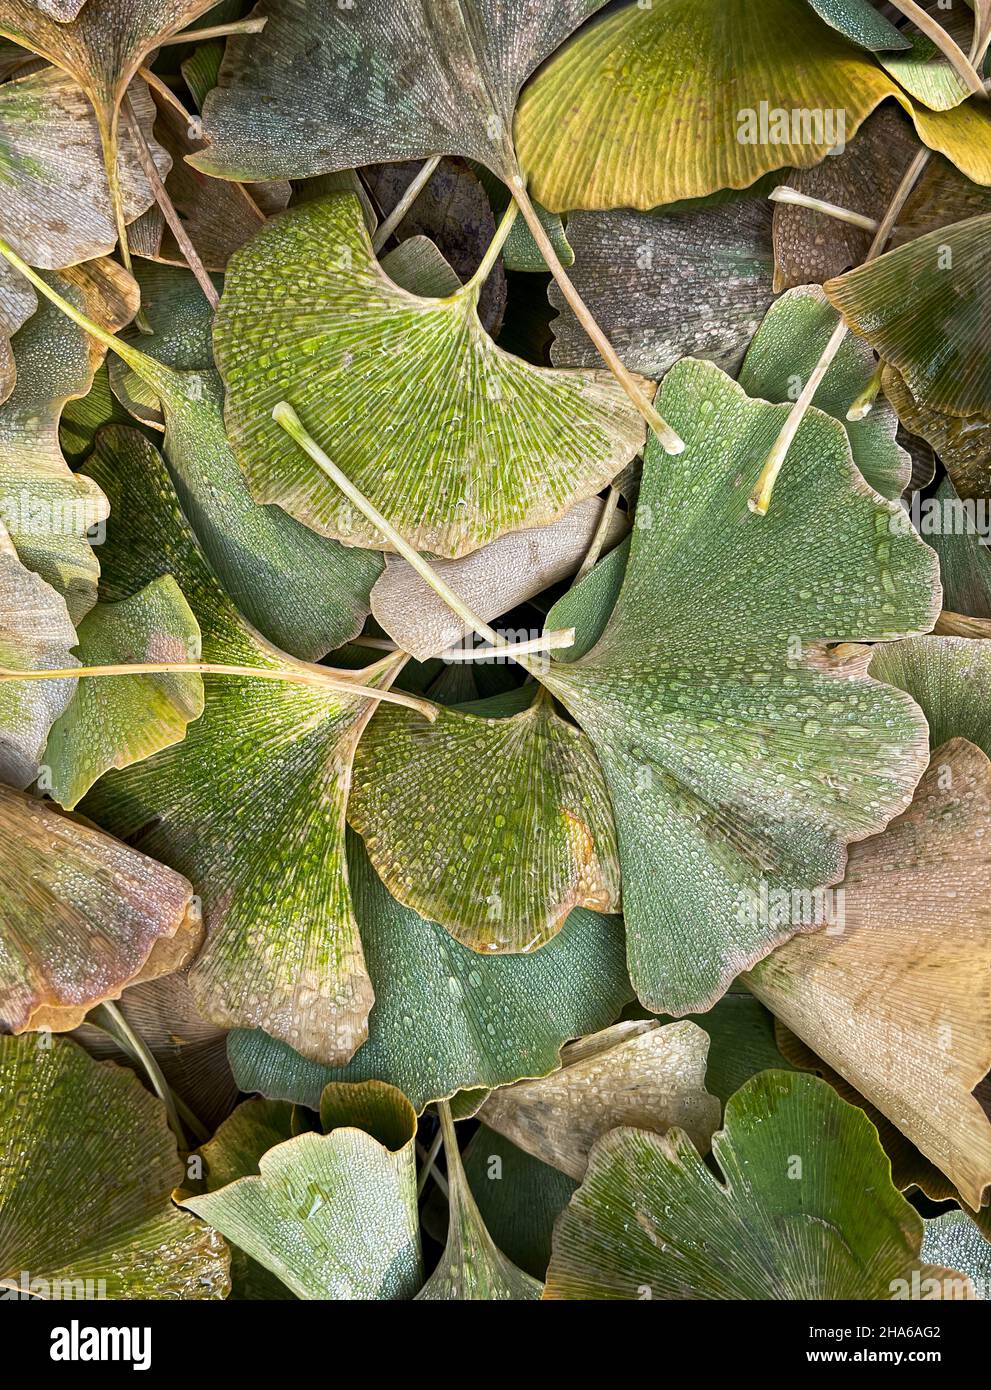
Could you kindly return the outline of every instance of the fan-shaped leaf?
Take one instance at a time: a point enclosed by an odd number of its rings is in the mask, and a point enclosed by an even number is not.
[[[863,47],[873,51],[910,48],[911,40],[898,29],[867,0],[808,0],[809,4],[826,23]]]
[[[45,1296],[58,1298],[175,1299],[224,1298],[229,1288],[229,1254],[219,1235],[174,1209],[168,1195],[182,1173],[162,1104],[145,1090],[131,1072],[112,1064],[96,1063],[70,1042],[58,1038],[44,1048],[34,1038],[0,1038],[0,1205],[5,1216],[0,1233],[0,1283],[17,1286],[25,1269],[39,1282]]]
[[[216,323],[214,343],[227,388],[227,421],[235,451],[258,500],[277,503],[315,530],[354,544],[382,547],[382,539],[270,417],[274,405],[288,398],[323,448],[412,544],[446,557],[460,556],[511,530],[552,521],[576,501],[600,491],[636,453],[646,436],[641,418],[609,373],[541,369],[503,352],[486,334],[476,314],[478,286],[470,284],[449,299],[421,299],[393,284],[376,262],[356,198],[340,194],[297,207],[264,229],[232,259]]]
[[[822,639],[884,639],[930,628],[938,610],[935,558],[906,529],[894,504],[883,504],[853,469],[845,433],[837,422],[813,410],[798,435],[770,524],[748,512],[747,496],[788,409],[751,400],[715,367],[688,359],[668,373],[661,396],[685,429],[686,454],[663,463],[649,444],[626,578],[610,622],[598,644],[576,663],[556,663],[541,678],[589,734],[605,773],[617,821],[632,976],[642,1002],[657,1013],[699,1012],[714,1003],[734,976],[798,927],[773,923],[759,909],[760,885],[808,890],[841,877],[845,843],[878,830],[906,803],[926,761],[924,722],[914,704],[865,678],[866,650],[829,650]]]
[[[923,1220],[890,1183],[890,1166],[869,1120],[820,1080],[799,1074],[766,1071],[748,1082],[726,1105],[725,1127],[713,1137],[713,1152],[722,1180],[709,1170],[686,1135],[676,1129],[664,1137],[636,1129],[616,1129],[593,1148],[586,1178],[557,1223],[545,1294],[552,1299],[638,1299],[648,1290],[652,1299],[887,1300],[915,1273],[940,1285],[941,1271],[919,1263]]]
[[[477,711],[442,709],[427,735],[418,716],[393,719],[383,710],[372,722],[357,752],[347,818],[363,837],[375,868],[398,901],[444,926],[456,940],[478,952],[524,952],[536,949],[556,934],[574,906],[613,912],[619,905],[619,866],[609,798],[592,745],[578,728],[558,717],[546,692],[527,692],[497,702],[483,703]]]
[[[394,1131],[387,1145],[363,1129],[345,1123],[326,1134],[304,1133],[277,1145],[260,1157],[258,1176],[245,1176],[215,1191],[183,1200],[181,1204],[227,1235],[231,1241],[283,1281],[290,1291],[301,1299],[411,1299],[422,1281],[413,1146],[417,1119],[400,1092],[369,1082],[367,1100],[379,1123]],[[354,1087],[356,1101],[360,1103],[362,1087]]]
[[[930,727],[930,743],[934,750],[952,739],[967,739],[991,758],[991,642],[950,636],[916,638],[874,650],[870,668],[875,677],[908,692],[923,710]]]

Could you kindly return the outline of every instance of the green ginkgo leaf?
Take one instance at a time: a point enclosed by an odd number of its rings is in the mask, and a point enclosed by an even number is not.
[[[336,195],[297,207],[267,226],[231,260],[215,328],[216,357],[227,388],[226,416],[232,444],[257,500],[277,503],[311,528],[354,545],[383,547],[383,539],[271,419],[272,408],[288,398],[322,447],[412,544],[442,556],[461,556],[509,531],[553,521],[576,501],[596,494],[638,453],[645,436],[645,424],[608,372],[540,369],[503,351],[486,334],[477,316],[478,281],[444,300],[419,298],[390,281],[375,258],[356,198]]]
[[[991,215],[983,215],[933,231],[829,282],[825,290],[850,327],[872,345],[884,361],[896,368],[919,406],[957,416],[991,417],[991,297],[986,290],[991,269]],[[912,285],[912,294],[905,295],[905,285]]]
[[[547,692],[530,688],[474,707],[442,709],[427,731],[414,711],[379,712],[357,750],[347,818],[362,837],[375,868],[397,901],[445,927],[456,940],[478,952],[529,952],[555,936],[575,906],[610,912],[620,906],[619,862],[609,796],[592,744],[575,725],[560,718]]]
[[[48,770],[47,789],[55,800],[70,810],[108,769],[128,766],[182,740],[189,723],[203,713],[203,683],[199,674],[158,674],[127,676],[110,682],[81,678],[73,701],[51,729],[44,756]],[[200,632],[195,618],[173,577],[165,574],[128,599],[112,604],[99,604],[81,621],[76,652],[85,666],[133,662],[188,662],[200,659]]]
[[[991,756],[991,642],[952,636],[932,636],[916,638],[876,649],[869,669],[876,678],[906,691],[920,706],[930,726],[930,742],[934,750],[952,738],[965,738]]]
[[[789,1069],[791,1065],[777,1046],[774,1015],[743,987],[735,984],[707,1013],[695,1016],[693,1021],[708,1034],[710,1040],[705,1077],[706,1088],[724,1103],[752,1077],[761,1071]]]
[[[920,513],[920,526],[933,548],[939,556],[944,595],[944,610],[979,620],[991,620],[991,554],[986,543],[987,531],[970,503],[957,495],[950,479],[945,478],[930,501],[934,504],[932,512],[925,510]],[[987,636],[990,632],[986,629],[969,635]]]
[[[105,174],[100,132],[90,102],[75,80],[57,68],[47,66],[0,86],[0,179],[4,188],[0,232],[30,264],[55,270],[114,251],[118,234]],[[130,224],[154,202],[154,196],[139,162],[135,139],[129,128],[121,134],[118,165],[124,220]],[[151,137],[156,110],[144,81],[135,80],[128,91],[132,105],[155,164],[163,178],[171,167],[171,156]]]
[[[72,620],[78,622],[95,603],[99,565],[88,533],[106,519],[107,503],[97,487],[70,471],[60,450],[58,435],[60,413],[66,401],[86,394],[105,351],[49,303],[42,303],[12,342],[19,372],[16,387],[0,410],[0,516],[22,561],[65,597]],[[117,328],[131,319],[137,304],[136,285],[116,263],[102,259],[48,275],[47,280],[77,306]]]
[[[336,1088],[346,1093],[335,1105],[337,1126],[324,1135],[307,1132],[273,1146],[259,1159],[257,1175],[241,1177],[215,1191],[182,1200],[181,1205],[196,1213],[278,1278],[299,1298],[308,1300],[411,1299],[422,1282],[414,1151],[416,1117],[406,1098],[392,1088],[372,1082],[363,1087]],[[345,1118],[350,1109],[355,1115],[349,1123]]]
[[[85,799],[84,813],[130,842],[189,876],[202,898],[208,940],[189,978],[195,999],[207,1018],[227,1026],[261,1026],[321,1062],[345,1062],[365,1036],[372,996],[351,905],[344,851],[344,814],[351,757],[374,706],[356,675],[354,696],[321,686],[226,675],[207,683],[205,713],[187,729],[186,739],[129,768],[108,773]],[[103,554],[102,597],[111,602],[129,597],[166,572],[174,575],[200,626],[204,661],[257,669],[312,669],[277,651],[241,618],[206,566],[195,535],[180,511],[165,465],[151,445],[131,430],[104,430],[87,467],[111,500],[112,517]]]
[[[878,60],[909,94],[934,111],[949,111],[974,94],[973,88],[954,67],[929,35],[908,30],[904,36],[910,41],[902,51],[878,53]],[[949,10],[937,7],[935,17],[943,31],[957,44],[964,56],[969,48],[974,27],[973,17],[962,7],[955,9],[951,6]]]
[[[820,287],[811,285],[790,290],[775,302],[751,343],[738,378],[748,395],[777,403],[795,400],[814,370],[836,326],[836,316]],[[815,397],[813,404],[839,421],[847,432],[855,463],[867,482],[884,497],[896,500],[904,491],[911,477],[911,459],[896,441],[898,419],[889,404],[879,400],[865,417],[849,421],[846,414],[873,382],[877,365],[872,351],[863,341],[848,335],[832,362]]]
[[[64,670],[78,663],[71,651],[77,639],[63,596],[22,564],[6,531],[0,521],[0,667],[16,670]],[[51,726],[67,707],[77,687],[73,679],[28,682],[0,681],[0,782],[20,789],[35,781]]]
[[[0,1205],[5,1216],[0,1231],[0,1285],[19,1289],[23,1271],[29,1271],[39,1297],[83,1299],[223,1299],[229,1288],[229,1252],[217,1233],[175,1209],[168,1195],[183,1173],[163,1107],[130,1072],[111,1063],[96,1063],[71,1042],[56,1038],[43,1047],[35,1037],[0,1038]]]
[[[706,358],[735,374],[745,348],[772,303],[772,213],[766,201],[748,200],[721,207],[671,215],[623,210],[574,214],[569,220],[569,236],[577,257],[573,278],[577,288],[629,368],[658,379],[682,356]],[[590,366],[597,360],[597,353],[555,284],[548,295],[561,316],[553,323],[552,361],[561,366]]]
[[[185,1181],[183,1196],[217,1192],[240,1179],[258,1174],[260,1162],[269,1150],[293,1137],[292,1106],[255,1097],[241,1104],[219,1127],[213,1137],[200,1151],[203,1168],[201,1181]],[[295,1296],[279,1277],[232,1243],[231,1248],[231,1299],[236,1300],[292,1300]]]
[[[808,0],[809,4],[826,23],[868,50],[875,51],[905,49],[911,47],[911,40],[898,29],[867,0]]]
[[[973,1092],[991,1069],[991,910],[984,890],[991,858],[986,832],[991,801],[991,762],[984,752],[960,737],[938,747],[910,807],[879,835],[851,847],[847,872],[836,898],[831,928],[794,938],[758,965],[745,981],[767,1007],[864,1097],[878,1107],[955,1186],[969,1206],[979,1209],[991,1184],[991,1122]]]
[[[203,115],[209,147],[192,161],[199,170],[226,178],[298,178],[375,163],[450,154],[476,159],[506,181],[519,172],[512,141],[513,114],[521,85],[581,22],[600,8],[605,0],[560,0],[551,7],[538,0],[478,0],[468,9],[456,0],[369,0],[343,11],[309,0],[264,0],[253,13],[268,17],[262,34],[229,40],[218,86],[206,99]]]
[[[456,943],[446,931],[397,903],[377,877],[357,836],[348,837],[350,882],[366,960],[375,995],[368,1039],[343,1071],[317,1066],[262,1032],[235,1030],[227,1047],[240,1089],[315,1107],[326,1083],[379,1079],[401,1088],[419,1112],[431,1101],[449,1098],[459,1091],[505,1085],[524,1077],[545,1075],[559,1066],[561,1046],[571,1038],[608,1026],[633,995],[625,969],[623,934],[620,921],[577,908],[554,940],[533,955],[484,957]]]
[[[606,1133],[621,1127],[643,1128],[662,1134],[675,1127],[685,1132],[701,1153],[706,1153],[721,1117],[721,1102],[705,1090],[707,1036],[696,1024],[685,1020],[663,1026],[656,1022],[624,1022],[569,1044],[562,1050],[562,1068],[544,1078],[523,1081],[494,1091],[478,1112],[481,1121],[535,1157],[580,1180],[584,1175],[593,1144]]]
[[[788,410],[750,399],[714,366],[686,359],[667,374],[661,398],[683,428],[687,452],[663,463],[649,444],[625,580],[611,618],[597,645],[577,662],[555,663],[540,678],[588,733],[606,775],[619,837],[631,977],[646,1008],[675,1015],[705,1011],[723,992],[731,979],[793,930],[768,920],[757,904],[762,885],[809,889],[841,878],[847,842],[877,831],[907,803],[927,758],[924,720],[912,701],[866,678],[867,649],[830,649],[830,642],[889,639],[930,629],[939,611],[935,556],[904,526],[901,512],[868,489],[854,467],[843,427],[817,410],[808,415],[792,449],[785,491],[767,518],[757,519],[747,508],[748,493]]]
[[[724,1128],[713,1137],[713,1153],[720,1175],[712,1173],[686,1135],[676,1129],[663,1136],[636,1129],[615,1129],[594,1146],[586,1177],[556,1225],[545,1299],[886,1300],[913,1276],[938,1280],[944,1271],[920,1262],[923,1220],[890,1182],[890,1164],[866,1115],[842,1101],[827,1083],[807,1075],[771,1071],[755,1076],[727,1104]]]
[[[909,114],[922,141],[947,156],[974,181],[991,183],[991,118],[978,102],[940,112],[916,105],[867,53],[824,24],[803,0],[663,0],[650,6],[628,5],[605,14],[554,55],[523,93],[516,120],[516,145],[535,197],[553,211],[631,206],[644,209],[708,195],[723,188],[744,189],[775,168],[811,166],[845,143],[882,101],[894,97]]]
[[[439,1108],[446,1156],[449,1213],[445,1248],[432,1275],[417,1296],[418,1301],[531,1301],[541,1298],[542,1285],[510,1260],[499,1250],[487,1229],[471,1190],[462,1161],[450,1108],[443,1102]]]
[[[91,1007],[117,996],[135,977],[151,978],[184,965],[200,944],[203,928],[190,883],[180,875],[89,826],[58,813],[50,803],[0,785],[0,822],[5,848],[0,888],[0,1030],[15,1032],[45,1028],[63,1032],[78,1026]]]

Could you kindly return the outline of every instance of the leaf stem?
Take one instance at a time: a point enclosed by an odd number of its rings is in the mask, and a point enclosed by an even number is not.
[[[194,127],[199,118],[187,109],[179,98],[162,78],[147,66],[143,65],[138,70],[138,74],[145,82],[183,117],[189,127]]]
[[[436,572],[433,568],[351,481],[307,432],[295,411],[287,401],[281,401],[272,410],[272,418],[318,465],[352,503],[373,525],[462,621],[486,641],[503,650],[512,645],[475,614]],[[518,663],[528,670],[527,661]]]
[[[611,485],[603,505],[601,515],[588,550],[572,582],[572,588],[576,585],[588,574],[598,561],[605,543],[614,516],[617,511],[620,493],[616,487]]]
[[[878,360],[875,370],[869,381],[852,403],[846,413],[846,419],[851,422],[856,422],[865,418],[873,409],[882,385],[882,380],[885,364],[882,360]]]
[[[138,662],[75,667],[55,670],[22,670],[0,667],[0,680],[25,681],[82,678],[122,677],[161,674],[185,674],[218,675],[269,680],[334,690],[353,697],[398,704],[417,711],[432,722],[436,717],[436,709],[431,703],[403,693],[366,687],[360,682],[368,676],[368,672],[357,672],[354,677],[343,676],[319,665],[301,663],[295,668],[272,668],[199,662],[162,663]]]
[[[257,34],[263,30],[267,22],[267,16],[242,19],[238,21],[195,29],[189,29],[157,40],[157,47],[172,45],[195,43],[240,34]]]
[[[678,454],[684,451],[684,443],[657,411],[632,374],[625,366],[593,316],[565,270],[530,198],[523,177],[514,174],[509,185],[515,202],[519,207],[536,244],[572,311],[607,365],[634,405],[657,436],[663,448],[670,454]]]
[[[768,196],[769,200],[775,203],[792,205],[819,212],[830,217],[875,234],[880,224],[876,219],[860,214],[836,204],[816,198],[784,185],[778,185]]]
[[[443,1130],[439,1128],[429,1149],[424,1153],[421,1167],[417,1182],[417,1198],[421,1197],[427,1182],[433,1171],[435,1162],[443,1142]]]
[[[404,192],[398,203],[386,217],[376,231],[372,241],[373,248],[377,253],[382,249],[398,226],[403,220],[435,172],[441,160],[441,156],[437,155],[425,161]]]
[[[128,240],[127,228],[119,170],[118,138],[120,111],[117,106],[110,108],[96,103],[93,109],[97,121],[104,161],[104,165],[116,229],[121,260],[127,272],[133,274],[133,265]],[[151,329],[143,310],[139,307],[134,323],[142,333],[149,334]]]
[[[942,25],[914,0],[891,0],[892,5],[904,15],[939,48],[961,80],[973,95],[986,96],[983,81],[970,60]]]
[[[219,295],[208,274],[199,255],[178,215],[152,156],[149,146],[133,108],[129,95],[125,94],[122,105],[127,122],[136,144],[139,161],[161,211],[190,269],[212,309],[216,310],[219,303]]]
[[[791,446],[813,401],[849,330],[845,320],[841,317],[806,385],[791,410],[767,457],[748,502],[749,509],[761,516],[767,513],[776,482]],[[930,150],[922,149],[916,154],[903,177],[879,226],[864,263],[870,262],[883,252],[899,214],[930,158]]]
[[[452,298],[456,298],[467,294],[473,294],[477,296],[494,268],[521,208],[515,203],[510,201],[501,219],[494,236],[473,276]]]
[[[154,1055],[139,1034],[133,1030],[123,1014],[111,1001],[105,1001],[90,1012],[86,1019],[104,1030],[141,1064],[156,1094],[164,1104],[170,1125],[182,1147],[186,1147],[186,1136],[181,1123],[173,1095]]]

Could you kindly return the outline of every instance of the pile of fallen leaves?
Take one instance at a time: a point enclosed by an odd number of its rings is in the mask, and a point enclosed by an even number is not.
[[[263,0],[252,12],[235,0],[0,0],[0,1282],[8,1295],[117,1298],[848,1299],[990,1296],[991,1277],[991,645],[991,104],[986,91],[991,5],[834,0]]]

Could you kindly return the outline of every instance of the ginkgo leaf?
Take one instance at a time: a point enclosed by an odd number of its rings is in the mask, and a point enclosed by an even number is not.
[[[472,1193],[459,1152],[455,1128],[449,1107],[442,1103],[440,1112],[447,1169],[449,1215],[445,1248],[432,1275],[416,1297],[420,1301],[531,1301],[541,1298],[542,1285],[508,1259],[497,1247],[486,1227]]]
[[[544,1075],[558,1067],[561,1046],[571,1038],[609,1025],[633,995],[625,969],[623,930],[619,921],[576,908],[557,937],[539,952],[524,956],[481,956],[455,942],[447,932],[396,902],[374,872],[359,838],[349,836],[350,881],[367,965],[375,994],[368,1039],[343,1071],[310,1063],[262,1032],[234,1031],[227,1046],[240,1089],[315,1107],[324,1086],[331,1081],[379,1079],[401,1088],[419,1112],[431,1101],[448,1098],[462,1090],[505,1085],[526,1076]]]
[[[198,1153],[204,1167],[200,1182],[186,1181],[182,1195],[198,1195],[203,1192],[214,1193],[243,1178],[258,1175],[260,1161],[269,1150],[293,1137],[292,1106],[255,1097],[240,1105],[219,1127],[211,1140]],[[279,1277],[232,1243],[231,1248],[231,1300],[292,1300],[295,1296]]]
[[[922,32],[906,30],[904,35],[910,44],[900,52],[878,52],[878,60],[909,94],[932,110],[945,111],[954,108],[973,94],[972,89],[943,54],[933,38]],[[951,6],[950,10],[937,9],[936,17],[941,27],[965,52],[970,43],[974,20],[962,6],[958,12]]]
[[[117,229],[105,173],[100,133],[89,99],[72,77],[55,67],[46,67],[0,86],[0,173],[3,177],[4,199],[0,219],[0,232],[30,264],[49,269],[57,269],[112,252],[117,242]],[[131,224],[155,200],[138,158],[135,139],[129,128],[121,134],[118,165],[124,221]],[[155,108],[145,83],[139,79],[130,84],[129,97],[159,173],[164,176],[172,166],[171,156],[152,137]]]
[[[417,1120],[407,1100],[392,1088],[373,1082],[341,1089],[353,1093],[354,1123],[341,1123],[328,1134],[304,1133],[272,1147],[259,1159],[257,1175],[242,1177],[215,1191],[182,1200],[181,1205],[196,1213],[276,1276],[301,1300],[412,1299],[423,1280],[417,1212],[414,1142]],[[355,1124],[369,1121],[369,1111],[376,1122],[372,1133]],[[384,1143],[376,1136],[378,1131],[388,1135]]]
[[[933,156],[920,176],[898,217],[897,224],[893,230],[890,244],[893,248],[913,240],[937,228],[963,221],[971,217],[991,212],[991,188],[976,184],[963,177],[953,165],[939,156]]]
[[[606,775],[619,838],[631,974],[640,999],[652,1011],[681,1015],[711,1007],[733,977],[798,928],[768,920],[758,907],[762,884],[786,891],[834,882],[842,875],[846,842],[875,832],[907,804],[927,759],[924,721],[912,702],[866,678],[867,649],[829,649],[829,641],[889,639],[930,629],[939,609],[935,556],[904,528],[901,510],[872,493],[853,466],[846,436],[839,423],[813,409],[798,433],[772,514],[758,519],[747,509],[749,491],[789,409],[755,401],[710,364],[686,360],[667,374],[661,399],[684,428],[685,454],[662,462],[649,444],[625,580],[612,617],[596,646],[576,663],[555,663],[540,678],[588,733]]]
[[[77,639],[63,597],[21,563],[6,531],[0,521],[0,666],[16,670],[63,670],[79,663],[70,652]],[[0,681],[0,782],[19,788],[26,787],[36,779],[50,728],[72,700],[77,682],[71,679],[32,682]]]
[[[446,557],[461,556],[509,531],[553,521],[578,500],[596,494],[639,451],[646,433],[642,419],[612,375],[599,371],[562,371],[536,367],[503,351],[487,336],[477,316],[478,283],[444,300],[418,298],[391,282],[376,261],[356,198],[340,194],[294,208],[266,227],[231,260],[215,328],[216,357],[227,388],[226,418],[233,447],[258,501],[275,502],[315,530],[355,545],[383,547],[382,537],[271,419],[273,406],[288,398],[320,444],[411,544]]]
[[[29,4],[52,18],[64,23],[73,20],[87,0],[28,0]]]
[[[63,454],[72,468],[78,468],[93,449],[97,432],[107,424],[131,424],[132,419],[112,391],[105,361],[96,371],[89,391],[85,396],[68,401],[63,409],[59,425],[59,443]]]
[[[605,0],[561,0],[550,7],[538,0],[479,0],[467,10],[456,0],[367,0],[345,12],[307,0],[263,0],[252,13],[268,17],[261,34],[229,39],[217,88],[207,96],[203,113],[209,147],[192,161],[199,170],[226,178],[306,177],[339,169],[447,154],[475,158],[506,180],[518,172],[512,141],[513,112],[521,85],[582,21],[599,9]]]
[[[745,348],[772,303],[772,212],[765,200],[748,200],[694,213],[646,213],[625,209],[609,212],[580,212],[569,217],[569,238],[575,250],[574,284],[628,367],[649,377],[660,378],[681,356],[708,358],[730,373],[737,371]],[[591,366],[597,361],[597,352],[553,283],[548,297],[561,316],[553,322],[552,361],[561,367]]]
[[[965,417],[928,406],[921,406],[909,389],[903,377],[894,367],[885,366],[882,377],[883,390],[905,428],[929,442],[943,464],[957,493],[964,498],[978,498],[991,496],[991,410]]]
[[[836,325],[836,315],[819,285],[794,288],[776,301],[750,344],[738,380],[749,395],[778,403],[795,400],[815,369]],[[884,497],[896,500],[904,491],[911,477],[911,459],[896,441],[898,418],[888,404],[880,400],[864,418],[848,421],[847,413],[873,381],[877,365],[873,352],[862,340],[848,335],[831,363],[813,401],[815,405],[839,421],[846,429],[855,462],[867,482]]]
[[[919,147],[911,124],[897,105],[889,103],[882,106],[864,122],[842,153],[825,159],[811,167],[795,169],[782,176],[778,186],[787,192],[829,204],[878,224]],[[775,268],[774,287],[776,292],[811,283],[820,284],[867,259],[874,233],[870,228],[775,196],[773,230]],[[961,185],[967,181],[953,171]]]
[[[37,10],[26,8],[22,0],[0,0],[0,33],[42,57],[74,79],[92,105],[103,150],[105,173],[126,265],[128,263],[122,181],[118,156],[120,108],[131,81],[147,56],[164,39],[210,8],[215,0],[87,0],[73,20],[62,23]]]
[[[0,1038],[0,1203],[5,1217],[0,1231],[0,1284],[16,1288],[25,1270],[39,1283],[40,1297],[83,1299],[218,1299],[229,1290],[229,1252],[217,1233],[177,1211],[168,1198],[182,1171],[163,1107],[127,1069],[94,1061],[72,1043],[59,1038],[40,1048],[37,1038]]]
[[[204,702],[202,677],[194,673],[172,675],[163,673],[117,678],[109,683],[82,677],[73,700],[51,729],[44,755],[48,772],[47,789],[55,800],[70,810],[108,769],[128,766],[182,740],[189,723],[202,715]],[[200,632],[195,618],[173,577],[165,574],[128,599],[110,604],[99,604],[83,619],[78,631],[77,655],[86,667],[131,662],[188,662],[200,659]]]
[[[208,937],[189,979],[195,1000],[208,1019],[226,1026],[262,1026],[318,1061],[344,1063],[364,1038],[372,996],[351,905],[344,852],[344,813],[352,751],[374,707],[356,675],[355,694],[280,681],[227,676],[207,682],[205,713],[189,727],[184,740],[127,769],[107,773],[83,803],[86,815],[190,877],[201,896]],[[111,500],[112,518],[102,556],[101,596],[110,602],[130,596],[164,573],[172,573],[200,624],[204,660],[262,669],[303,667],[271,646],[241,619],[210,573],[174,495],[164,463],[149,444],[131,431],[105,430],[87,467]]]
[[[872,51],[904,49],[910,47],[911,40],[898,29],[867,0],[807,0],[815,12],[832,27],[861,46]]]
[[[876,678],[906,691],[919,704],[930,726],[930,743],[934,750],[953,738],[967,739],[991,758],[991,642],[948,636],[914,638],[874,650],[870,670]]]
[[[900,372],[910,393],[921,407],[958,416],[991,417],[991,353],[988,331],[991,315],[987,284],[991,268],[991,213],[933,231],[829,282],[825,288],[831,301],[854,331],[866,338],[884,360]],[[912,294],[905,295],[905,285],[912,285]]]
[[[851,848],[838,927],[788,942],[750,974],[747,983],[776,1016],[895,1123],[954,1184],[971,1207],[978,1208],[991,1181],[991,1122],[971,1093],[991,1068],[991,913],[984,890],[991,856],[985,833],[991,806],[991,760],[967,740],[955,739],[937,749],[910,808],[880,835]]]
[[[64,1032],[77,1026],[92,1006],[116,996],[136,977],[149,978],[182,965],[195,952],[202,938],[202,923],[187,879],[106,835],[59,813],[47,802],[0,785],[0,819],[5,847],[0,914],[0,1025],[6,1031],[46,1028]]]
[[[971,102],[942,113],[918,105],[865,53],[823,23],[802,0],[667,0],[662,4],[622,7],[593,22],[549,61],[522,95],[515,124],[517,151],[530,177],[532,194],[551,210],[656,206],[705,196],[723,188],[746,188],[772,169],[814,165],[854,136],[861,123],[887,98],[896,98],[911,117],[923,142],[949,157],[970,179],[991,184],[991,116]]]
[[[94,604],[99,567],[88,533],[107,518],[107,503],[97,487],[70,472],[58,444],[59,417],[66,400],[86,394],[105,350],[49,304],[43,302],[15,337],[13,346],[18,366],[18,380],[12,395],[0,408],[0,515],[22,561],[65,597],[72,619],[78,622]],[[49,275],[47,281],[79,307],[116,327],[128,322],[137,307],[137,286],[117,264],[104,258]]]
[[[576,726],[560,718],[545,691],[529,689],[471,709],[442,709],[427,733],[413,711],[379,712],[357,750],[347,819],[362,836],[373,864],[392,894],[407,907],[444,926],[457,941],[479,952],[525,952],[534,950],[556,935],[575,906],[610,912],[619,908],[619,863],[609,798],[592,744]]]
[[[692,1020],[709,1036],[709,1046],[705,1076],[706,1088],[724,1103],[752,1077],[761,1071],[789,1069],[791,1062],[778,1047],[774,1016],[745,988],[735,984],[712,1009]]]
[[[705,1091],[707,1036],[696,1024],[684,1021],[663,1026],[655,1022],[625,1022],[567,1045],[561,1053],[562,1069],[542,1079],[525,1081],[494,1091],[478,1113],[481,1121],[535,1157],[580,1180],[584,1175],[592,1145],[607,1132],[625,1126],[665,1133],[674,1126],[686,1133],[701,1153],[706,1153],[721,1117],[720,1101]]]
[[[889,1164],[872,1125],[860,1111],[842,1101],[824,1081],[798,1073],[763,1072],[749,1082],[727,1103],[724,1128],[713,1137],[713,1153],[720,1177],[711,1172],[685,1134],[675,1130],[664,1136],[634,1129],[617,1129],[600,1140],[592,1151],[588,1173],[557,1224],[544,1297],[550,1299],[643,1299],[645,1289],[653,1299],[839,1300],[888,1300],[912,1276],[935,1281],[937,1297],[944,1271],[920,1262],[923,1220],[891,1184]]]
[[[231,254],[253,236],[270,212],[282,210],[288,202],[291,189],[287,181],[277,181],[261,186],[205,178],[187,164],[186,156],[202,148],[204,143],[190,138],[186,119],[170,104],[160,99],[155,120],[155,136],[171,157],[171,168],[164,186],[203,265],[210,271],[223,271]],[[129,237],[132,253],[185,267],[187,261],[159,207],[152,206],[131,230]]]
[[[227,1060],[226,1032],[205,1020],[194,1005],[184,972],[176,972],[126,988],[115,1007],[153,1055],[174,1095],[186,1103],[196,1118],[212,1130],[231,1114],[240,1096]],[[122,1051],[118,1039],[89,1020],[71,1033],[72,1039],[98,1060],[109,1058],[134,1066],[134,1059]]]
[[[559,520],[543,527],[513,532],[459,560],[435,562],[433,569],[485,623],[573,574],[585,559],[603,516],[603,503],[596,497],[577,503]],[[422,662],[458,646],[470,630],[403,558],[391,556],[371,592],[371,611],[377,622],[401,647]],[[628,524],[623,514],[615,512],[602,542],[607,551],[620,540]]]

